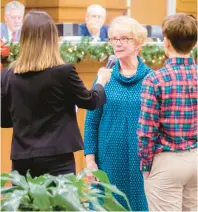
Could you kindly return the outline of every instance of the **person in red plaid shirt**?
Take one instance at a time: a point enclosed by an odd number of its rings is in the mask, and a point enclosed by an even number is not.
[[[197,22],[195,18],[189,14],[179,13],[165,19],[162,25],[164,40],[164,49],[168,58],[165,63],[164,67],[159,70],[148,75],[143,81],[141,97],[141,111],[139,119],[137,132],[138,136],[138,150],[141,161],[141,167],[144,177],[145,191],[150,211],[197,211],[197,78],[197,66],[190,56],[190,52],[197,42]]]

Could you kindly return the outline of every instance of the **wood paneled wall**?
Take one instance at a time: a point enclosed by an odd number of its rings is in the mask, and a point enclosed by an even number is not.
[[[2,173],[5,172],[10,172],[11,170],[11,162],[10,157],[11,147],[11,143],[13,130],[12,128],[2,129],[1,127],[1,170],[0,170]]]
[[[167,14],[166,9],[167,0],[131,0],[132,3],[131,8],[131,16],[137,20],[142,24],[157,25],[161,25],[163,20],[166,15]]]
[[[106,23],[109,23],[114,17],[125,14],[126,12],[126,2],[123,0],[116,0],[112,1],[106,0],[94,0],[96,1],[88,0],[82,0],[84,1],[76,0],[19,0],[20,2],[24,4],[26,8],[26,12],[27,12],[33,9],[41,10],[45,11],[52,16],[53,19],[57,22],[68,22],[79,23],[83,23],[85,18],[86,8],[90,5],[96,3],[94,4],[99,4],[107,9],[107,18]],[[4,8],[5,4],[11,0],[3,0],[2,3],[2,19],[3,21]]]
[[[107,18],[106,23],[109,24],[111,20],[115,17],[120,15],[127,14],[127,5],[126,0],[82,0],[84,1],[78,0],[18,0],[26,6],[26,12],[34,9],[43,10],[50,14],[56,22],[64,22],[83,23],[85,15],[86,9],[89,5],[94,4],[99,4],[107,9]],[[156,25],[161,24],[163,19],[166,14],[166,0],[159,0],[161,1],[155,0],[131,0],[131,16],[136,19],[143,24],[151,24]],[[2,14],[1,16],[3,21],[4,10],[4,5],[11,0],[2,0],[2,11],[1,9]]]
[[[195,0],[177,0],[176,5],[176,11],[177,13],[182,12],[188,13],[193,15],[193,16],[197,17],[197,1]]]
[[[127,14],[127,3],[126,5],[127,0],[82,0],[84,1],[78,0],[20,0],[18,1],[24,4],[26,8],[26,12],[34,9],[43,10],[50,14],[56,22],[64,22],[83,23],[85,15],[86,9],[89,5],[94,4],[99,4],[107,9],[107,18],[106,22],[108,25],[113,18],[120,15]],[[157,25],[161,25],[162,22],[167,13],[166,14],[167,4],[167,0],[131,0],[131,16],[136,19],[143,24]],[[196,16],[197,10],[196,4],[196,0],[176,0],[176,12],[186,12]],[[4,5],[12,0],[2,0],[1,9],[1,18],[4,22]]]

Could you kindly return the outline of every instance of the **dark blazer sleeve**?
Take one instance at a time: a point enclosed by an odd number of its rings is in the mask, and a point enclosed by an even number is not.
[[[12,126],[12,121],[9,109],[8,100],[6,94],[6,85],[7,83],[6,78],[8,70],[6,69],[1,72],[1,127],[4,128],[11,128]]]
[[[87,110],[92,110],[101,106],[106,103],[106,97],[104,89],[102,85],[100,84],[96,84],[91,88],[93,89],[89,90],[85,87],[83,82],[82,81],[79,77],[74,66],[70,64],[67,64],[67,70],[68,68],[67,75],[67,83],[68,91],[73,95],[71,95],[74,100],[74,103],[80,108],[89,109]]]

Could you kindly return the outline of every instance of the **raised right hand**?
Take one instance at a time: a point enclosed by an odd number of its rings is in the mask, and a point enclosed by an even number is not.
[[[97,75],[98,75],[98,79],[96,83],[99,83],[103,85],[104,87],[105,85],[105,84],[109,82],[111,77],[112,71],[112,69],[102,68],[100,68]]]

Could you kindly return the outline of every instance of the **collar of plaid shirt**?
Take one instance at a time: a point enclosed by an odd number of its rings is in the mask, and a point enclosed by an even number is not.
[[[170,58],[165,61],[165,65],[168,64],[184,65],[190,65],[195,64],[195,62],[193,58],[189,57],[190,58],[175,57],[174,58]]]

